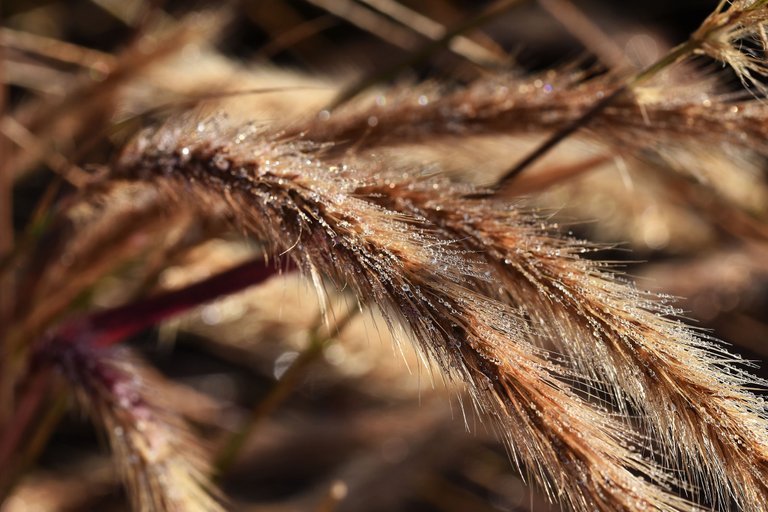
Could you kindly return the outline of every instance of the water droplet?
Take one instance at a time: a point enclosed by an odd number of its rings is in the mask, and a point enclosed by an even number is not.
[[[273,369],[273,374],[276,379],[280,379],[297,358],[299,355],[299,353],[295,351],[288,351],[280,355],[275,361]]]

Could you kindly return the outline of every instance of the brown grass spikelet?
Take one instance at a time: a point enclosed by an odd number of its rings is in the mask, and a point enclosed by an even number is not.
[[[507,157],[506,141],[529,138],[533,139],[560,130],[577,121],[596,103],[616,90],[616,77],[605,75],[581,79],[578,73],[563,69],[530,76],[497,75],[474,81],[466,87],[447,89],[432,85],[402,89],[376,95],[314,118],[289,122],[285,132],[286,139],[296,136],[315,143],[332,142],[329,151],[350,151],[361,154],[432,145],[447,144],[451,151],[443,151],[447,164],[459,154],[473,151],[474,145],[457,145],[456,141],[471,137],[499,142],[480,156],[492,162]],[[587,127],[574,138],[584,143],[592,152],[601,150],[627,162],[631,169],[645,165],[662,166],[705,184],[735,206],[764,217],[768,190],[760,179],[760,156],[766,155],[766,114],[760,99],[745,100],[738,95],[723,93],[719,85],[703,87],[671,85],[662,77],[656,81],[635,89],[633,95],[620,97],[593,119]],[[470,171],[475,182],[490,183],[497,173]],[[516,182],[504,190],[512,195],[519,193]],[[440,161],[440,151],[432,158]],[[522,194],[531,192],[521,187]]]
[[[129,498],[135,510],[165,512],[198,511],[212,512],[224,510],[208,477],[209,471],[199,442],[174,413],[171,404],[163,403],[163,382],[147,374],[137,358],[124,349],[94,349],[83,344],[73,347],[66,341],[54,339],[50,342],[63,344],[46,352],[47,356],[59,354],[54,361],[73,389],[79,401],[108,439]]]
[[[692,40],[696,41],[699,45],[697,52],[727,64],[732,68],[743,83],[756,86],[762,90],[758,77],[766,75],[764,53],[766,49],[765,28],[768,21],[768,6],[764,0],[721,0],[717,7],[692,36]]]
[[[749,511],[764,508],[768,494],[764,486],[766,471],[766,415],[762,400],[747,390],[763,384],[734,364],[740,362],[718,345],[673,319],[678,312],[660,298],[641,292],[607,272],[601,264],[580,256],[594,250],[591,246],[550,234],[546,223],[527,217],[512,209],[488,211],[486,206],[442,193],[439,199],[431,196],[429,189],[409,185],[389,196],[400,202],[395,208],[431,219],[468,250],[483,255],[492,269],[494,285],[485,292],[521,309],[534,327],[533,338],[572,358],[579,369],[588,369],[591,382],[613,397],[613,403],[626,414],[637,409],[646,413],[639,419],[665,443],[660,446],[670,465],[680,464],[681,470],[693,468],[715,479],[714,485],[705,479],[696,483],[716,504],[733,498]]]
[[[684,485],[631,447],[646,444],[632,427],[579,397],[571,382],[579,382],[591,389],[595,378],[530,343],[530,327],[517,307],[511,309],[482,291],[493,279],[492,267],[465,240],[479,237],[470,228],[483,219],[475,208],[483,204],[461,198],[473,189],[415,178],[409,173],[387,172],[369,162],[325,163],[317,158],[311,146],[271,140],[256,127],[228,130],[213,120],[195,124],[203,129],[191,133],[184,120],[143,136],[127,149],[115,170],[115,178],[141,179],[166,188],[175,201],[187,201],[189,195],[199,205],[226,200],[236,225],[272,245],[272,253],[287,253],[322,287],[319,275],[331,275],[337,283],[354,286],[358,296],[390,313],[390,321],[404,319],[425,352],[437,360],[445,370],[472,384],[479,404],[498,418],[521,460],[554,495],[580,509],[623,510],[642,502],[661,510],[685,510],[690,505],[664,490],[669,485]],[[462,205],[436,202],[433,207],[416,210],[409,208],[417,194],[430,199],[436,191],[454,196]],[[466,229],[459,238],[442,220],[442,216],[462,215]],[[560,478],[562,465],[577,467],[578,481]],[[639,472],[656,485],[634,475]]]

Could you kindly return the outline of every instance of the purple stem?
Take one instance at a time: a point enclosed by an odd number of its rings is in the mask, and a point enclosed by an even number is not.
[[[106,347],[172,317],[223,296],[228,295],[265,281],[277,273],[278,268],[291,269],[288,265],[267,264],[263,258],[248,261],[235,267],[183,288],[163,293],[114,308],[101,311],[67,322],[57,329],[51,340],[57,342],[82,342],[93,347]]]

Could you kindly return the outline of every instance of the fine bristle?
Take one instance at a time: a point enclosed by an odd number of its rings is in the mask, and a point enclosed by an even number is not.
[[[188,511],[213,512],[225,510],[208,479],[209,471],[199,442],[184,425],[180,417],[174,413],[171,404],[163,403],[163,382],[147,374],[139,360],[125,350],[91,350],[86,347],[59,347],[51,352],[63,351],[57,362],[84,407],[107,437],[130,500],[136,510],[160,512],[175,512]]]

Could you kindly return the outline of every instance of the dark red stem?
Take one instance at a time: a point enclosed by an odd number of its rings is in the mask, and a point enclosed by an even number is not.
[[[242,264],[181,289],[162,293],[114,308],[98,312],[66,322],[49,338],[49,342],[75,342],[82,343],[95,347],[106,347],[179,314],[223,296],[231,294],[260,283],[275,275],[279,268],[291,268],[286,265],[268,264],[264,259],[260,258]]]

